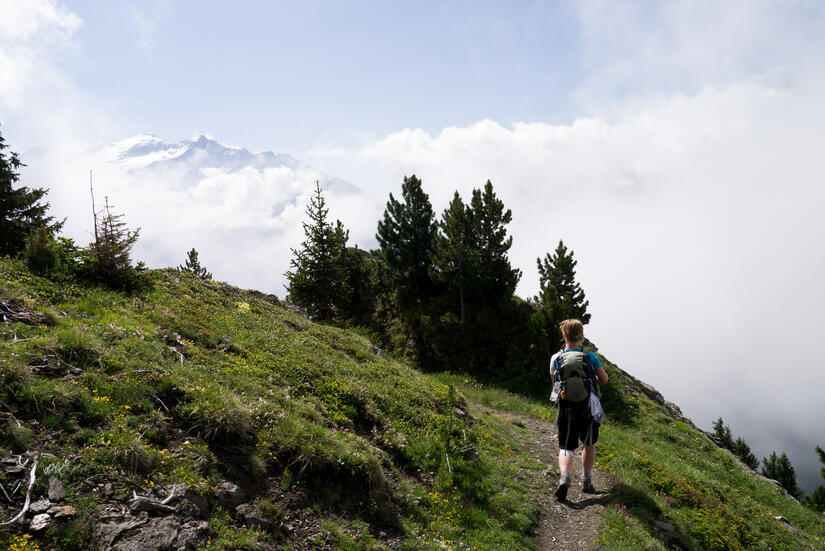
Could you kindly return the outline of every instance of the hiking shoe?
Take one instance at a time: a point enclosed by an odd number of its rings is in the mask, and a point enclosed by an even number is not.
[[[570,477],[560,476],[559,483],[557,489],[554,494],[559,501],[564,501],[571,483]]]
[[[582,482],[582,492],[585,493],[595,494],[597,492],[592,483],[592,481],[589,477],[588,479],[583,479]]]

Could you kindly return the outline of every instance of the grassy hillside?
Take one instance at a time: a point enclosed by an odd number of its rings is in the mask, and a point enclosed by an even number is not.
[[[602,389],[608,417],[600,432],[596,468],[610,472],[616,482],[608,498],[610,505],[598,543],[600,549],[617,551],[681,549],[704,550],[786,550],[825,549],[825,517],[799,504],[776,483],[752,471],[730,452],[719,447],[652,388],[630,376],[600,355],[611,381]],[[542,408],[536,403],[506,392],[465,383],[459,376],[441,376],[442,381],[453,384],[470,400],[500,409],[536,416],[543,415]]]
[[[313,323],[281,306],[274,297],[186,277],[173,270],[157,271],[155,289],[145,295],[129,296],[94,288],[57,285],[31,275],[20,263],[0,260],[0,296],[9,322],[0,326],[0,407],[2,414],[0,458],[37,451],[40,459],[34,499],[44,494],[48,476],[60,477],[78,514],[69,521],[61,520],[35,537],[40,548],[83,549],[107,540],[95,531],[99,513],[132,504],[133,493],[158,498],[168,495],[174,482],[187,484],[187,500],[200,506],[189,517],[209,521],[208,533],[196,544],[209,549],[232,549],[257,543],[257,548],[414,549],[530,548],[529,532],[539,512],[527,489],[512,476],[517,470],[545,468],[535,459],[512,452],[518,446],[519,428],[494,417],[471,418],[462,397],[449,386],[389,358],[356,333]],[[229,480],[247,493],[246,514],[239,513],[222,491]],[[0,520],[10,519],[21,506],[25,483],[10,503],[0,506]],[[4,487],[13,487],[25,472],[0,474]]]
[[[170,536],[169,547],[217,549],[533,549],[531,533],[539,514],[536,484],[547,467],[527,452],[527,428],[472,405],[476,403],[551,421],[555,412],[539,403],[454,375],[427,376],[393,359],[353,332],[313,323],[284,307],[274,297],[181,275],[174,270],[154,271],[155,289],[144,295],[129,296],[94,288],[57,284],[32,276],[20,263],[0,259],[0,266],[0,392],[0,482],[10,497],[0,496],[0,523],[14,516],[23,505],[31,463],[38,461],[32,500],[46,496],[50,477],[62,481],[67,496],[60,501],[76,510],[31,533],[28,523],[0,529],[0,543],[14,549],[160,548],[163,530],[186,526]],[[772,484],[748,472],[737,460],[651,398],[656,394],[608,363],[611,382],[604,390],[609,419],[601,434],[599,466],[610,471],[617,481],[599,544],[606,549],[819,549],[825,532],[821,517],[801,507]],[[137,494],[160,501],[177,485],[171,509],[133,497]]]

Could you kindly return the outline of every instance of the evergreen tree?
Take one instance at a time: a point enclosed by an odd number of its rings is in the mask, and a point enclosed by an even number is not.
[[[137,266],[132,266],[131,251],[139,236],[140,228],[133,231],[129,230],[123,218],[124,214],[113,214],[107,198],[100,217],[96,219],[96,240],[89,245],[89,252],[91,256],[87,263],[88,276],[113,288],[127,290],[132,290],[143,286],[149,282],[141,276],[145,269],[143,262],[138,262]]]
[[[758,468],[759,462],[755,455],[752,452],[749,446],[741,436],[734,441],[731,451],[738,457],[748,466],[752,469],[756,470]]]
[[[405,332],[420,365],[427,366],[432,363],[432,347],[426,335],[432,332],[428,327],[429,321],[427,313],[433,306],[434,286],[430,276],[431,264],[436,228],[432,206],[420,180],[413,175],[404,179],[402,190],[403,202],[396,200],[391,193],[382,220],[378,222],[377,237],[383,259],[389,269],[393,286],[392,293]]]
[[[768,458],[763,458],[762,474],[767,477],[777,481],[789,494],[798,499],[802,496],[797,481],[795,471],[785,451],[779,457],[774,450]]]
[[[303,223],[305,238],[299,249],[291,249],[293,256],[291,263],[292,270],[285,274],[289,281],[288,292],[288,299],[307,310],[315,318],[327,321],[339,316],[341,309],[348,299],[350,291],[347,284],[347,273],[344,256],[349,234],[338,219],[334,227],[327,219],[328,211],[320,186],[316,181],[315,195],[311,200],[306,212],[310,223]]]
[[[23,253],[23,257],[26,263],[32,272],[39,275],[48,276],[55,270],[58,260],[58,256],[54,241],[46,228],[41,226],[28,237]]]
[[[744,439],[740,436],[734,440],[730,429],[723,421],[720,416],[714,423],[714,435],[719,445],[724,448],[730,451],[752,469],[757,469],[759,462]]]
[[[403,310],[420,313],[420,305],[431,297],[432,286],[430,278],[431,257],[436,229],[433,210],[427,194],[423,191],[421,182],[416,176],[404,177],[402,188],[403,202],[398,202],[391,193],[382,219],[378,224],[377,239],[386,263],[396,274],[400,301]]]
[[[60,230],[64,222],[54,222],[53,217],[45,215],[50,204],[40,202],[49,190],[41,188],[30,189],[24,186],[14,190],[14,185],[19,181],[19,169],[24,166],[14,151],[7,155],[4,151],[8,147],[0,134],[0,255],[15,255],[25,248],[27,238],[42,227],[51,236]]]
[[[811,495],[804,497],[804,502],[807,507],[819,512],[825,512],[825,486],[819,485],[812,493]],[[815,449],[821,463],[825,466],[825,450],[818,446]],[[822,479],[825,479],[825,467],[822,467],[821,472]]]
[[[204,280],[212,280],[212,274],[204,267],[200,263],[198,257],[198,253],[194,247],[187,254],[187,258],[184,265],[180,265],[178,268],[179,271],[192,273],[197,277]]]
[[[714,434],[720,446],[726,449],[731,450],[733,446],[733,441],[730,428],[724,424],[723,420],[720,416],[713,424]]]
[[[552,313],[553,320],[558,323],[566,319],[579,319],[585,324],[590,322],[590,314],[586,311],[590,301],[585,300],[585,294],[575,279],[577,261],[573,258],[574,252],[568,250],[561,239],[554,253],[547,253],[544,259],[537,259],[538,268],[540,279],[540,302],[548,307]]]
[[[436,236],[433,254],[433,277],[444,289],[446,310],[456,314],[461,322],[465,322],[468,293],[477,272],[479,261],[477,238],[473,230],[473,212],[464,204],[457,191],[454,197],[444,212],[438,226],[439,230]]]
[[[479,271],[478,277],[483,295],[490,301],[510,300],[521,277],[521,271],[511,267],[508,257],[508,252],[512,245],[512,237],[507,236],[506,225],[512,221],[511,209],[504,210],[503,202],[497,198],[493,190],[492,184],[488,179],[482,191],[477,189],[473,191],[470,209],[472,224],[478,249],[479,261],[478,265]]]

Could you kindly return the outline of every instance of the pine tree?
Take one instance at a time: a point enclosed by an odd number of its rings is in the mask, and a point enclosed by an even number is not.
[[[574,253],[568,250],[561,239],[554,253],[547,253],[544,259],[537,259],[538,268],[540,279],[540,302],[548,307],[552,313],[555,322],[560,322],[566,319],[579,319],[585,324],[589,323],[591,315],[586,311],[590,301],[585,300],[585,294],[575,279],[577,262],[574,258]]]
[[[184,264],[178,267],[179,271],[192,273],[197,277],[203,280],[212,280],[212,275],[205,267],[201,266],[198,257],[198,253],[194,247],[187,254],[187,258]]]
[[[767,477],[777,481],[792,496],[799,499],[802,494],[797,482],[795,471],[785,451],[779,457],[774,450],[768,458],[763,458],[762,474]]]
[[[293,256],[291,263],[292,270],[285,274],[289,282],[288,291],[288,299],[297,305],[306,309],[313,317],[323,320],[330,320],[339,316],[342,306],[347,302],[350,291],[346,281],[348,276],[344,258],[346,246],[349,234],[338,219],[334,227],[327,219],[328,211],[320,186],[316,181],[315,195],[311,200],[306,212],[310,223],[303,223],[305,238],[299,249],[291,249]]]
[[[404,177],[402,188],[403,203],[398,201],[391,193],[382,219],[378,224],[377,239],[387,265],[396,273],[399,298],[403,310],[410,316],[414,317],[420,313],[422,303],[426,303],[431,297],[432,286],[430,278],[431,257],[436,229],[433,210],[427,194],[423,191],[421,182],[416,176]]]
[[[758,468],[759,462],[755,455],[752,452],[749,446],[741,436],[734,441],[731,451],[745,463],[749,467],[755,470]]]
[[[811,495],[804,497],[804,502],[807,507],[819,512],[825,512],[825,486],[819,485],[812,493]],[[815,449],[819,457],[819,461],[824,465],[825,465],[825,450],[818,446]],[[825,466],[821,470],[821,475],[824,480],[825,478]]]
[[[719,445],[724,448],[730,451],[752,469],[757,469],[759,464],[758,460],[751,450],[749,446],[743,438],[739,436],[734,440],[730,429],[723,421],[720,416],[714,423],[714,435]]]
[[[723,420],[720,416],[713,424],[714,434],[720,446],[726,449],[731,450],[733,446],[733,441],[731,431],[729,427],[725,425]]]
[[[511,299],[521,276],[520,270],[511,267],[508,257],[508,252],[512,245],[512,237],[507,236],[506,225],[512,221],[511,209],[504,210],[503,202],[497,198],[493,190],[492,184],[488,179],[483,190],[473,190],[470,209],[472,222],[479,255],[479,276],[483,295],[493,301],[503,301]]]
[[[477,238],[473,231],[472,212],[456,191],[454,197],[444,212],[438,226],[439,230],[435,238],[433,254],[433,277],[444,289],[446,308],[457,315],[461,322],[466,321],[466,305],[469,289],[477,272],[479,260]]]
[[[4,152],[8,147],[0,134],[0,255],[15,255],[25,248],[27,238],[43,227],[51,237],[62,228],[63,222],[54,222],[53,217],[45,215],[50,204],[40,202],[49,190],[41,188],[30,189],[25,186],[16,189],[12,186],[19,181],[19,169],[25,165],[20,161],[16,153],[12,152],[7,156]]]
[[[139,236],[140,228],[133,231],[129,230],[122,214],[113,214],[107,198],[100,217],[96,217],[96,239],[89,246],[89,251],[91,255],[90,277],[113,288],[127,290],[138,288],[149,282],[140,277],[145,270],[143,262],[138,262],[137,266],[132,266],[131,252]]]
[[[423,191],[421,182],[416,176],[405,177],[402,186],[402,202],[397,200],[390,194],[383,216],[383,220],[379,221],[376,235],[383,259],[387,266],[391,277],[393,298],[407,342],[420,366],[430,366],[433,361],[432,345],[427,336],[433,332],[427,312],[434,307],[435,287],[430,276],[434,243],[437,228],[432,207],[427,194]]]
[[[25,248],[23,252],[23,257],[27,265],[33,273],[44,276],[48,276],[55,270],[58,260],[55,243],[51,236],[46,228],[41,226],[34,232],[27,239]]]

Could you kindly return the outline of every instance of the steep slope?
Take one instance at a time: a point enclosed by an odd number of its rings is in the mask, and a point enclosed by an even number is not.
[[[17,262],[0,258],[0,485],[0,523],[12,518],[31,500],[22,521],[0,528],[0,545],[21,549],[553,549],[563,536],[583,549],[822,549],[823,520],[717,447],[656,392],[603,359],[612,381],[603,390],[609,419],[602,429],[597,466],[616,486],[590,503],[582,495],[564,506],[547,499],[557,474],[552,424],[555,412],[541,404],[455,374],[425,375],[387,356],[359,334],[310,322],[271,296],[184,276],[173,270],[156,271],[154,291],[136,297],[36,278]]]
[[[313,323],[282,306],[275,297],[187,277],[173,270],[157,271],[154,291],[137,297],[71,285],[60,286],[33,276],[16,261],[0,260],[0,295],[3,316],[0,328],[0,376],[2,484],[11,495],[0,504],[0,521],[10,519],[23,507],[32,465],[38,461],[31,497],[38,504],[0,540],[15,545],[36,542],[40,549],[239,549],[359,549],[528,548],[538,509],[528,489],[512,478],[514,472],[543,470],[541,462],[521,452],[522,429],[497,417],[470,417],[464,399],[449,386],[389,358],[358,334]],[[51,477],[63,483],[66,497],[48,496]]]

